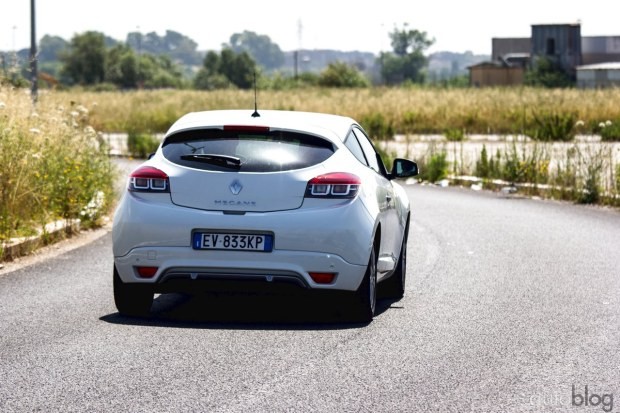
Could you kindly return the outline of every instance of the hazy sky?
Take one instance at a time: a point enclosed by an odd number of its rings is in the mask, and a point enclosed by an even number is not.
[[[561,1],[541,0],[522,0],[511,2],[496,0],[434,0],[418,1],[396,0],[365,1],[361,0],[311,0],[307,1],[275,0],[177,0],[171,1],[149,0],[36,0],[37,23],[36,34],[39,40],[44,34],[55,35],[70,40],[74,35],[90,30],[98,31],[123,42],[128,32],[137,31],[144,33],[155,31],[162,36],[167,29],[182,33],[197,42],[199,50],[219,50],[222,43],[228,42],[232,34],[247,30],[266,35],[285,52],[299,48],[353,50],[374,52],[391,50],[388,34],[397,25],[425,31],[436,42],[429,51],[446,51],[462,52],[470,50],[477,54],[490,54],[492,37],[529,37],[532,24],[581,22],[582,35],[620,35],[620,0]],[[3,0],[0,9],[0,51],[30,47],[30,0]]]

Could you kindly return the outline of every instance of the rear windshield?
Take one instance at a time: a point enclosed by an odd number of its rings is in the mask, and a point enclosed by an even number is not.
[[[334,153],[335,149],[331,142],[316,136],[299,133],[276,131],[252,132],[241,130],[202,129],[198,130],[184,131],[168,136],[165,140],[162,147],[164,157],[174,163],[185,166],[199,169],[215,171],[272,172],[299,169],[311,166],[324,161]]]

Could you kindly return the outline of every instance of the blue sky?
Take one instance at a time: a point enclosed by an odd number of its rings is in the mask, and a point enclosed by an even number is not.
[[[529,37],[531,24],[581,22],[582,35],[620,35],[620,26],[616,17],[620,15],[620,2],[616,0],[565,1],[527,0],[512,2],[473,0],[428,0],[424,1],[388,0],[369,2],[361,0],[316,0],[305,2],[277,0],[221,0],[217,1],[191,0],[160,1],[150,0],[36,0],[37,20],[37,39],[47,34],[60,36],[69,41],[73,35],[90,30],[99,31],[119,40],[125,40],[127,33],[132,31],[164,33],[166,29],[174,30],[190,37],[199,44],[199,50],[218,50],[233,34],[247,30],[268,36],[285,51],[294,50],[299,48],[353,50],[376,52],[390,49],[388,33],[396,26],[401,27],[406,23],[408,27],[427,32],[436,41],[429,51],[445,50],[459,52],[470,50],[478,54],[490,54],[492,37]],[[4,0],[0,17],[0,50],[10,50],[30,47],[30,0]]]

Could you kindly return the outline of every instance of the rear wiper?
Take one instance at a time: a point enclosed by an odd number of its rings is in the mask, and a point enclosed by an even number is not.
[[[184,142],[184,145],[189,146],[191,149],[192,150],[192,154],[195,154],[195,152],[205,147],[204,146],[204,145],[200,147],[195,147],[192,145],[186,142]]]
[[[236,157],[226,155],[214,154],[193,154],[189,155],[182,155],[180,158],[183,160],[195,161],[207,163],[228,168],[235,169],[240,169],[241,165],[241,159]]]

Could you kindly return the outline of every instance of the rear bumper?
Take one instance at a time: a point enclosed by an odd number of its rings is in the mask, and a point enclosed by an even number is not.
[[[168,292],[178,290],[175,286],[183,286],[183,290],[192,289],[192,285],[201,286],[209,285],[208,280],[212,285],[229,284],[237,284],[241,290],[252,290],[258,286],[267,290],[284,284],[298,288],[307,289],[356,291],[365,275],[366,266],[348,263],[340,257],[332,254],[323,253],[275,250],[269,253],[216,251],[194,250],[188,247],[142,247],[133,249],[129,254],[121,257],[115,257],[114,262],[121,280],[126,283],[137,283],[152,284],[155,291]],[[310,272],[327,272],[336,274],[334,281],[329,284],[317,284],[311,279]],[[141,266],[146,267],[157,267],[157,271],[152,278],[141,278],[138,274],[136,268]]]

